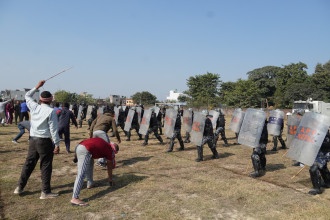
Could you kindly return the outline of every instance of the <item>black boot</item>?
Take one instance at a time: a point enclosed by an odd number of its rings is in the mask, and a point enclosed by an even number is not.
[[[310,172],[310,176],[312,183],[313,187],[314,188],[309,191],[309,194],[314,195],[321,194],[322,192],[320,186],[321,188],[321,178],[319,170],[317,165],[312,165],[312,166],[309,171]]]
[[[172,138],[170,142],[170,144],[169,149],[165,152],[172,152],[173,151],[174,143],[174,139]]]
[[[197,158],[195,161],[198,162],[203,161],[203,147],[199,146],[197,146],[198,157]]]
[[[212,159],[218,159],[219,157],[218,153],[215,147],[211,149],[211,150],[213,154]]]
[[[327,167],[324,167],[324,168],[320,170],[320,173],[324,182],[321,183],[321,187],[328,188],[330,188],[330,173]]]
[[[180,145],[179,151],[183,151],[184,149],[184,145],[183,140],[181,140],[179,141]]]
[[[260,158],[258,154],[253,153],[251,156],[253,166],[255,171],[248,176],[254,178],[259,177],[261,176],[260,172],[261,166],[260,162]]]
[[[277,142],[278,144],[277,136],[274,136],[273,139],[274,145],[271,151],[277,151]]]
[[[131,131],[128,131],[127,133],[127,137],[126,141],[130,141],[131,133]]]
[[[228,142],[226,138],[224,138],[224,144],[225,142],[224,146],[226,147],[230,147],[229,146]]]
[[[281,145],[281,149],[287,149],[285,142],[281,137],[280,139],[279,139],[282,146]]]

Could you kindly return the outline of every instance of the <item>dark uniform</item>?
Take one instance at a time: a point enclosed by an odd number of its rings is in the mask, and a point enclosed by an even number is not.
[[[214,143],[215,141],[215,147],[219,138],[219,135],[220,133],[221,137],[225,144],[224,145],[225,147],[229,146],[228,143],[228,142],[225,135],[225,120],[224,113],[223,115],[221,110],[220,109],[220,114],[217,120],[216,125],[215,138]]]
[[[282,134],[284,126],[284,120],[282,120],[281,128],[279,136],[274,136],[273,138],[274,146],[272,150],[272,151],[276,151],[277,149],[278,140],[279,140],[282,146],[281,148],[284,149],[286,149],[286,145],[282,137]]]
[[[93,121],[97,118],[97,107],[98,106],[94,105],[91,112],[91,117],[88,121],[88,127],[89,125],[88,130],[89,130]]]
[[[329,162],[330,160],[330,137],[329,130],[322,144],[318,154],[313,165],[311,166],[309,171],[311,180],[312,181],[313,189],[309,191],[309,194],[313,195],[320,194],[322,193],[321,188],[322,187],[330,188],[330,173],[327,167],[327,162]],[[325,183],[321,183],[321,176],[324,182]]]
[[[117,123],[117,127],[121,127],[121,128],[124,132],[127,137],[127,133],[124,129],[125,121],[125,111],[122,110],[122,108],[120,108],[119,111],[118,119]]]
[[[157,116],[157,125],[159,130],[159,134],[162,135],[162,119],[163,115],[161,114],[163,114],[160,110]]]
[[[87,107],[84,103],[82,106],[81,117],[81,119],[79,121],[79,126],[81,129],[82,125],[82,121],[86,119],[87,109]]]
[[[153,132],[154,132],[154,134],[158,140],[159,140],[162,145],[163,143],[163,141],[161,137],[158,133],[157,117],[156,116],[155,112],[152,112],[150,120],[149,128],[146,135],[145,136],[145,140],[143,144],[141,145],[143,146],[148,145],[149,134]]]
[[[267,126],[268,122],[266,119],[264,125],[259,143],[259,146],[253,149],[253,152],[251,156],[253,167],[255,171],[248,176],[253,177],[257,177],[261,176],[261,171],[265,172],[266,160],[265,153],[266,155],[266,148],[268,141],[268,133]]]
[[[181,135],[181,116],[180,111],[177,115],[177,116],[174,128],[174,133],[170,141],[170,145],[168,150],[165,152],[171,152],[173,151],[174,143],[175,138],[177,138],[180,144],[179,152],[180,151],[184,150],[184,145]]]
[[[191,142],[190,139],[190,134],[187,130],[184,143],[190,143]],[[194,112],[192,110],[192,122],[194,117]]]
[[[201,146],[197,146],[198,156],[196,160],[196,162],[197,162],[203,161],[203,145],[207,143],[213,154],[212,158],[215,159],[219,158],[218,153],[216,149],[216,144],[215,146],[214,141],[213,126],[211,121],[208,117],[207,119],[206,117],[205,124],[203,135],[202,142]]]
[[[139,137],[139,140],[142,140],[142,136],[139,132],[139,126],[140,128],[138,121],[138,113],[135,111],[132,121],[130,130],[127,133],[127,137],[126,141],[130,141],[131,134],[131,130],[135,129]]]

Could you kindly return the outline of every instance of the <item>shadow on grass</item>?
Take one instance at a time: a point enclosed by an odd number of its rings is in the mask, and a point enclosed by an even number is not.
[[[126,160],[117,161],[118,164],[122,164],[120,165],[123,166],[131,165],[141,161],[147,161],[154,156],[149,156],[147,157],[136,157]],[[120,167],[120,166],[116,166],[119,167]]]
[[[221,153],[220,151],[219,156],[219,158],[226,158],[234,155],[236,154],[225,152],[226,153]]]
[[[267,172],[271,172],[276,171],[281,169],[285,169],[287,167],[283,164],[267,164],[266,166]]]
[[[278,152],[279,151],[275,151],[267,150],[266,153],[268,155],[277,154]]]
[[[143,180],[148,177],[146,176],[139,176],[132,174],[125,174],[121,175],[114,175],[114,182],[117,184],[113,187],[110,187],[110,186],[106,189],[103,190],[88,198],[83,199],[87,201],[88,201],[96,199],[101,197],[113,191],[117,190],[135,182],[138,182]],[[107,178],[104,179],[96,182],[100,186],[106,186],[110,185],[108,183],[109,179]],[[72,192],[72,191],[73,190],[69,191]]]

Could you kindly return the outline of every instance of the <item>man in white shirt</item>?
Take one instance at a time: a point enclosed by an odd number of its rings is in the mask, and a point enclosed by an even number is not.
[[[52,171],[52,165],[54,153],[59,153],[59,143],[60,141],[58,133],[58,118],[55,111],[49,105],[52,101],[53,98],[51,93],[47,91],[43,91],[40,96],[40,105],[34,101],[32,97],[37,90],[44,85],[45,81],[44,80],[39,82],[37,86],[26,93],[25,97],[28,108],[30,109],[31,121],[29,149],[25,164],[24,164],[18,184],[18,185],[14,192],[16,194],[20,194],[23,190],[27,183],[27,182],[37,163],[40,157],[40,165],[42,184],[42,190],[40,199],[47,199],[54,198],[59,195],[55,193],[51,193],[51,188],[50,184]],[[53,146],[53,141],[55,145],[55,150]]]

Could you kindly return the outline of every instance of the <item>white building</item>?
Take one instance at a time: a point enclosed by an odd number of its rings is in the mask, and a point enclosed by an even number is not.
[[[110,97],[110,103],[112,103],[116,105],[120,105],[121,103],[121,99],[119,95],[110,95],[109,99]]]
[[[170,90],[170,94],[169,95],[166,99],[168,101],[173,101],[177,102],[178,101],[178,97],[181,95],[185,95],[184,94],[177,91],[177,89],[173,90]]]
[[[19,101],[23,101],[25,99],[25,95],[30,89],[25,88],[24,91],[16,90],[5,90],[0,92],[0,96],[4,99],[8,99],[15,98],[15,100]],[[33,100],[34,98],[38,103],[39,101],[39,90],[37,90],[33,96]]]

